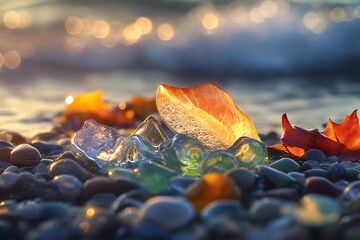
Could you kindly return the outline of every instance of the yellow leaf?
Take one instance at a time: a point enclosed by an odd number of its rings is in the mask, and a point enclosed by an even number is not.
[[[245,136],[260,140],[254,125],[252,119],[239,109],[234,102],[230,95],[217,86],[209,83],[188,88],[182,88],[166,85],[160,85],[157,90],[156,99],[157,108],[160,115],[169,128],[177,133],[190,134],[198,138],[209,150],[224,149],[230,147],[240,136]]]

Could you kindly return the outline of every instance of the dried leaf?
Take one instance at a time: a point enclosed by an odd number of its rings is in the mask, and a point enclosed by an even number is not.
[[[346,160],[353,161],[360,160],[360,129],[359,120],[356,109],[350,116],[346,116],[343,122],[339,124],[329,120],[323,133],[315,130],[306,130],[302,128],[291,125],[285,113],[282,117],[283,133],[281,139],[284,146],[290,154],[296,157],[302,157],[308,149],[319,149],[327,156],[338,156],[340,160]]]
[[[177,133],[190,134],[198,138],[210,150],[229,148],[240,136],[245,136],[260,140],[254,125],[252,119],[244,113],[238,108],[229,94],[213,84],[204,84],[187,88],[182,88],[165,85],[159,85],[156,96],[156,105],[161,117],[171,130]]]
[[[73,97],[70,96],[64,113],[60,116],[59,121],[66,130],[73,131],[80,129],[84,122],[89,119],[93,119],[100,123],[111,126],[116,126],[126,128],[135,126],[136,120],[142,120],[154,112],[156,112],[155,99],[147,99],[140,96],[135,96],[128,102],[121,102],[118,106],[108,103],[103,100],[103,93],[100,89],[96,91]]]

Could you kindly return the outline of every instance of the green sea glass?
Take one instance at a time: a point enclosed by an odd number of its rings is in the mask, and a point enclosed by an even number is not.
[[[225,150],[216,150],[218,151],[214,151],[207,154],[201,164],[200,171],[201,175],[212,172],[220,173],[224,173],[229,170],[237,167],[238,166],[238,162],[234,155],[230,152]]]
[[[267,163],[267,150],[265,145],[261,142],[251,138],[247,137],[241,137],[227,150],[233,153],[237,159],[240,167],[245,167],[249,169],[253,169],[258,165],[266,165]]]

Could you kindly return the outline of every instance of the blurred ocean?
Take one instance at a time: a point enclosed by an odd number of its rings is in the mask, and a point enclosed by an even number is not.
[[[137,95],[154,96],[157,85],[163,83],[184,86],[213,81],[232,94],[239,107],[251,116],[260,132],[281,131],[281,115],[285,112],[294,124],[310,128],[319,128],[330,117],[335,120],[342,120],[345,115],[360,107],[360,5],[355,1],[291,1],[281,0],[247,1],[153,1],[80,1],[0,0],[0,129],[19,131],[28,136],[38,132],[50,129],[58,113],[65,109],[64,99],[69,95],[74,95],[97,89],[103,89],[107,100],[115,102]]]

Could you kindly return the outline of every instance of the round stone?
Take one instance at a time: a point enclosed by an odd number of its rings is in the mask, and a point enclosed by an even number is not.
[[[292,159],[290,158],[283,158],[276,161],[269,165],[273,168],[276,169],[285,173],[294,172],[300,171],[301,169],[300,165]]]
[[[64,175],[59,175],[54,178],[52,182],[56,185],[59,191],[65,198],[69,199],[74,200],[78,198],[82,195],[83,189],[83,185],[75,176],[66,174],[62,174]]]
[[[336,223],[339,219],[341,215],[341,209],[338,203],[333,199],[327,196],[316,194],[308,194],[303,197],[300,201],[298,206],[295,212],[295,219],[299,222],[305,225],[310,226],[322,226]]]
[[[303,155],[302,159],[305,161],[311,160],[315,160],[319,162],[324,162],[326,159],[326,155],[321,151],[317,149],[310,149]]]
[[[39,151],[34,147],[28,144],[20,144],[11,151],[10,158],[11,163],[17,166],[22,167],[27,166],[31,166],[35,165],[39,163],[41,159],[41,155]]]
[[[237,169],[233,169],[227,172],[225,175],[234,181],[234,182],[237,186],[239,188],[244,192],[248,192],[254,189],[255,184],[256,180],[255,173],[251,170],[249,170],[245,168],[235,168]]]
[[[331,182],[328,179],[320,177],[310,177],[306,179],[305,187],[306,193],[315,193],[329,196],[335,198],[339,196],[342,192],[342,190],[338,188]]]
[[[281,209],[284,205],[285,201],[273,198],[261,198],[263,199],[256,200],[251,206],[249,210],[249,212],[251,219],[260,224],[265,224],[276,218],[280,217],[282,213],[281,214]]]
[[[174,230],[179,229],[185,226],[192,221],[195,216],[195,212],[193,208],[189,202],[182,198],[178,197],[157,196],[150,199],[140,208],[139,213],[139,221],[146,222],[158,225],[166,229],[170,230]]]
[[[55,162],[50,165],[49,172],[49,176],[50,178],[54,178],[56,176],[64,174],[69,174],[74,176],[78,178],[81,182],[85,182],[88,179],[92,177],[92,174],[78,164],[78,163],[71,159],[62,159],[60,160]]]

